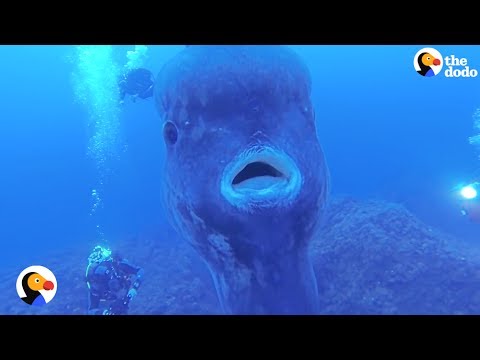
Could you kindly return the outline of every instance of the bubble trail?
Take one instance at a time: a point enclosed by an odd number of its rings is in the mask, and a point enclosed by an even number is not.
[[[87,148],[87,154],[94,162],[97,173],[96,183],[91,192],[92,206],[89,214],[97,217],[96,227],[99,240],[103,240],[104,235],[98,220],[98,212],[103,206],[103,199],[104,187],[109,177],[113,172],[115,163],[119,158],[122,148],[122,143],[120,137],[120,110],[118,81],[121,69],[113,59],[113,45],[81,45],[75,47],[74,68],[72,77],[75,100],[85,106],[87,113],[87,126],[89,133],[89,138]]]

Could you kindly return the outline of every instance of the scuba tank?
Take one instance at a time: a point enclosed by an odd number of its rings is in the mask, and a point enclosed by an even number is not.
[[[99,264],[104,261],[111,259],[112,251],[99,245],[97,245],[89,256],[87,260],[88,260],[88,264],[86,270],[85,276],[87,285],[89,289],[91,288],[89,280],[89,275],[92,270]]]

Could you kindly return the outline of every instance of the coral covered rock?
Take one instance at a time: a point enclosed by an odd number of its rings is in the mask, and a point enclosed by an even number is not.
[[[317,239],[312,245],[311,251],[317,278],[322,314],[480,314],[480,259],[471,249],[454,246],[459,241],[428,227],[402,206],[378,201],[362,201],[346,198],[332,200],[327,210],[322,230]],[[130,314],[220,314],[221,312],[209,272],[204,264],[196,254],[184,241],[164,241],[159,234],[146,234],[116,244],[121,253],[131,261],[145,268],[145,280],[130,308]],[[4,269],[0,275],[1,297],[0,314],[85,314],[87,306],[87,290],[85,279],[86,260],[91,249],[85,246],[66,250],[42,263],[57,275],[58,291],[53,301],[40,309],[27,305],[18,298],[14,285],[17,276],[22,269]]]

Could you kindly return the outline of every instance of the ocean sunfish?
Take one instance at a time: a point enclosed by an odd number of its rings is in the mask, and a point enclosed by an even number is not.
[[[314,110],[310,99],[311,83],[309,71],[298,56],[286,46],[239,46],[188,46],[165,64],[157,77],[155,88],[155,103],[163,122],[163,135],[166,147],[165,202],[171,223],[181,236],[187,240],[205,261],[211,273],[223,311],[228,314],[310,314],[318,312],[318,295],[315,276],[308,252],[309,243],[316,234],[328,193],[329,176],[323,152],[317,137]]]

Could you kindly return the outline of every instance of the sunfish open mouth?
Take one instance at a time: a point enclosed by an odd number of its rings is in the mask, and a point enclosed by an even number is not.
[[[269,187],[277,182],[287,180],[284,174],[273,166],[265,162],[257,161],[248,164],[236,175],[232,182],[233,187],[238,190],[244,188],[256,189],[258,190]]]
[[[287,203],[293,200],[299,192],[301,185],[301,175],[295,163],[288,155],[281,151],[270,147],[261,146],[257,146],[242,153],[226,167],[221,183],[221,191],[223,196],[233,205],[240,208],[259,207],[269,207],[276,206]]]

